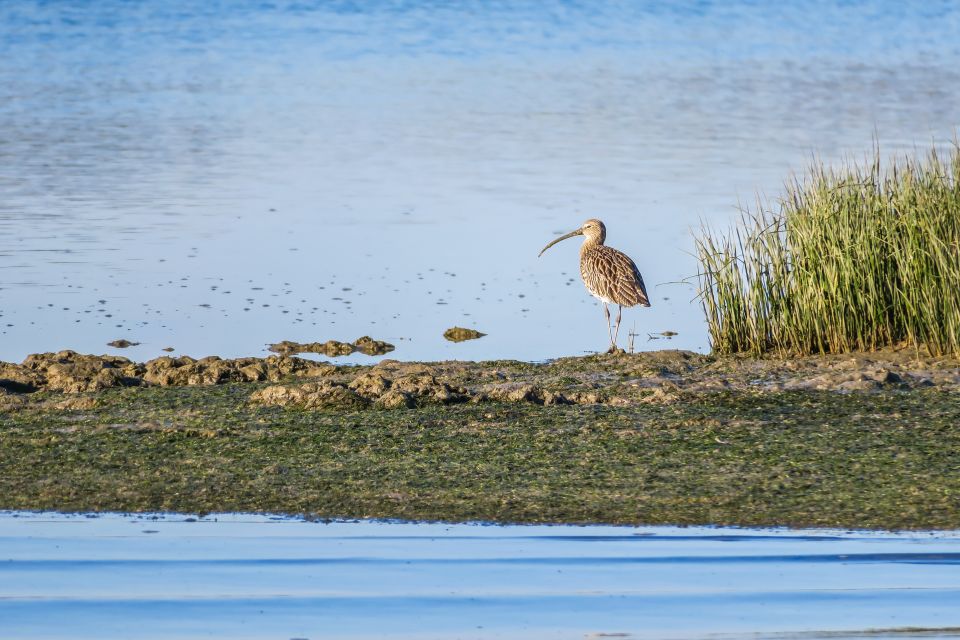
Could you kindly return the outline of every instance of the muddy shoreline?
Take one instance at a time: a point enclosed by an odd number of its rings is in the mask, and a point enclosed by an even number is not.
[[[11,408],[29,401],[37,391],[80,394],[121,387],[188,386],[267,382],[283,383],[289,397],[284,401],[281,387],[258,395],[253,401],[283,405],[310,404],[312,408],[339,407],[337,398],[296,401],[295,396],[342,390],[343,406],[365,405],[364,400],[389,408],[485,401],[522,401],[540,404],[607,404],[623,406],[648,402],[669,403],[688,395],[721,391],[768,393],[787,391],[830,391],[839,393],[928,389],[953,392],[960,390],[960,359],[924,356],[908,348],[865,353],[764,359],[729,356],[712,356],[677,350],[561,358],[543,363],[512,361],[480,361],[403,362],[388,359],[372,365],[338,365],[285,355],[224,359],[214,356],[201,358],[165,356],[141,363],[116,355],[89,355],[68,351],[30,355],[20,364],[0,362],[0,407]]]
[[[237,359],[166,357],[139,364],[118,356],[85,356],[69,352],[31,356],[20,364],[0,363],[0,508],[82,511],[280,512],[323,518],[369,517],[461,521],[828,526],[893,529],[960,528],[960,364],[955,359],[920,357],[910,349],[883,352],[777,360],[739,359],[675,351],[565,358],[540,364],[513,361],[412,363],[386,360],[370,366],[336,365],[285,356]]]

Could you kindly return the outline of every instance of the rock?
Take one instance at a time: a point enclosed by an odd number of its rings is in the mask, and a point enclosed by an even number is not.
[[[574,402],[565,396],[563,393],[544,390],[542,394],[543,404],[546,405],[574,404]]]
[[[107,346],[118,348],[127,348],[133,346],[137,346],[142,343],[136,342],[132,342],[125,339],[118,339],[111,342],[107,343]]]
[[[192,385],[206,385],[219,384],[231,381],[240,381],[240,376],[239,371],[230,363],[217,358],[205,358],[192,365],[197,371],[187,379],[187,384]]]
[[[233,363],[214,357],[205,358],[196,361],[188,357],[173,358],[165,356],[147,362],[144,380],[150,383],[165,386],[174,386],[207,385],[218,384],[230,381],[243,381],[243,376]]]
[[[289,377],[300,377],[313,378],[326,376],[336,372],[336,367],[327,363],[320,362],[289,356],[270,356],[262,361],[267,368],[267,380],[276,381]],[[256,361],[257,359],[250,359]]]
[[[267,380],[268,371],[266,365],[262,362],[255,362],[246,365],[240,366],[238,370],[244,381],[255,382]]]
[[[341,409],[356,409],[363,408],[369,405],[370,401],[343,385],[327,381],[322,381],[293,386],[285,386],[279,385],[267,387],[256,392],[250,396],[250,402],[272,406],[293,407],[308,409],[336,408]]]
[[[480,338],[487,335],[473,329],[464,328],[455,326],[446,330],[443,334],[443,336],[447,341],[458,342]]]
[[[543,404],[542,389],[536,385],[530,384],[506,383],[508,384],[495,385],[487,388],[486,392],[490,399],[507,402],[530,402]]]
[[[433,375],[425,374],[412,374],[395,379],[391,388],[395,391],[407,394],[416,400],[417,404],[426,403],[452,404],[469,400],[469,394],[466,389],[459,387],[454,387],[444,382],[437,380]]]
[[[373,365],[373,369],[380,371],[394,378],[405,375],[421,374],[432,375],[437,372],[437,368],[424,363],[414,362],[401,362],[391,359],[385,359],[379,363]]]
[[[355,351],[355,347],[351,344],[332,340],[322,343],[319,342],[301,343],[285,340],[281,342],[269,345],[268,349],[275,353],[286,355],[301,353],[316,353],[330,357],[335,357],[349,355]]]
[[[46,389],[68,393],[77,393],[94,391],[123,386],[136,386],[141,384],[141,379],[125,377],[121,371],[111,368],[105,368],[94,370],[82,365],[53,365],[47,372],[47,378]]]
[[[270,351],[284,355],[300,353],[317,353],[331,357],[346,356],[358,351],[368,355],[381,355],[393,351],[395,347],[391,344],[374,339],[368,336],[363,336],[351,344],[334,340],[329,340],[323,343],[318,342],[300,343],[286,340],[281,342],[269,345]]]
[[[275,353],[284,354],[304,353],[304,348],[312,344],[320,344],[318,343],[300,343],[292,341],[284,340],[277,343],[268,344],[268,350]]]
[[[145,367],[144,380],[149,383],[164,386],[173,386],[211,385],[232,382],[277,381],[291,377],[319,377],[327,375],[336,369],[332,365],[286,356],[273,356],[263,359],[249,357],[230,360],[224,360],[214,356],[198,360],[185,356],[177,358],[165,356],[146,362]]]
[[[870,377],[878,383],[888,385],[899,385],[904,382],[903,378],[898,374],[888,369],[879,369],[873,373]]]
[[[783,390],[808,390],[850,392],[858,392],[878,390],[887,387],[901,387],[906,386],[903,377],[887,368],[863,370],[859,368],[852,371],[848,370],[829,370],[824,373],[807,378],[787,379],[782,385]],[[843,363],[848,366],[853,362],[861,365],[854,360]]]
[[[364,336],[359,338],[353,343],[355,348],[359,351],[367,355],[382,355],[392,351],[395,349],[394,345],[383,341],[375,340],[368,336]]]
[[[359,394],[366,397],[375,398],[385,394],[392,385],[391,381],[378,373],[371,371],[359,376],[350,382],[348,386]]]
[[[55,353],[33,354],[25,359],[22,366],[36,373],[43,380],[43,387],[49,390],[73,393],[102,390],[107,388],[123,386],[137,386],[143,383],[140,377],[142,367],[121,356],[102,356],[84,355],[71,351],[63,351]]]
[[[625,355],[614,358],[599,356],[564,358],[542,364],[501,361],[485,363],[453,362],[419,363],[384,359],[371,367],[340,366],[284,354],[260,358],[223,359],[213,356],[199,359],[166,355],[140,364],[118,355],[80,355],[72,351],[29,355],[21,364],[0,363],[0,388],[6,396],[45,390],[73,393],[133,385],[206,385],[259,382],[283,383],[295,378],[328,381],[346,391],[316,388],[317,400],[300,399],[302,404],[354,406],[354,395],[377,407],[394,408],[471,401],[489,401],[543,404],[596,404],[656,402],[697,394],[747,390],[760,393],[793,390],[817,390],[851,392],[932,387],[946,391],[960,390],[960,360],[948,358],[930,359],[883,354],[823,356],[789,359],[703,356],[684,351],[662,351]],[[348,348],[380,349],[379,342],[365,336]],[[19,404],[18,400],[6,400],[5,405]],[[344,343],[333,344],[339,350]]]
[[[41,375],[34,371],[20,365],[9,363],[0,363],[0,389],[3,389],[19,393],[23,393],[36,391],[42,385],[44,381]]]
[[[169,385],[174,383],[174,374],[177,369],[193,362],[189,357],[175,358],[168,356],[164,356],[147,362],[145,365],[145,373],[144,378],[147,382],[164,386]]]
[[[603,397],[599,392],[580,392],[568,393],[568,399],[575,404],[601,404],[603,401]]]
[[[276,385],[267,387],[257,391],[250,395],[249,400],[251,403],[275,406],[286,406],[303,401],[306,395],[306,391],[302,388],[289,386]]]
[[[574,404],[574,401],[562,393],[549,391],[543,389],[536,384],[506,383],[489,386],[484,390],[485,395],[491,399],[503,402],[526,402],[544,405],[567,404]]]
[[[510,402],[531,402],[543,404],[542,391],[541,387],[531,384],[526,384],[505,392],[503,399]],[[491,390],[491,396],[496,397],[494,390]]]
[[[251,357],[227,360],[212,356],[198,360],[185,356],[178,357],[164,356],[139,365],[124,357],[83,355],[70,351],[55,353],[32,354],[20,365],[0,362],[0,388],[18,392],[31,392],[44,388],[49,390],[70,393],[99,390],[112,387],[151,384],[166,386],[210,385],[231,382],[279,381],[291,377],[317,378],[328,375],[337,370],[333,365],[287,356],[273,356],[263,359]]]
[[[414,408],[416,405],[416,400],[410,395],[401,391],[391,390],[378,397],[375,403],[377,407],[386,409],[409,408]]]

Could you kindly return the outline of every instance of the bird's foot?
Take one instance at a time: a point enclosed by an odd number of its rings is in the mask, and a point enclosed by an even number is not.
[[[611,345],[609,349],[606,352],[606,354],[617,355],[621,355],[627,353],[622,349],[621,349],[615,345]]]

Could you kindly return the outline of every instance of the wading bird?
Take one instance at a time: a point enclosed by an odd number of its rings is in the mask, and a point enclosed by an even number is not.
[[[637,305],[649,308],[650,305],[643,279],[635,263],[625,254],[604,244],[606,233],[605,225],[598,219],[589,219],[583,223],[581,227],[554,240],[543,248],[538,257],[551,247],[564,240],[581,234],[586,237],[580,249],[580,271],[585,286],[589,293],[603,302],[604,310],[611,344],[608,353],[615,353],[619,351],[616,345],[618,331],[621,320],[622,306],[631,307]],[[611,330],[609,304],[618,304],[618,310],[615,329]]]

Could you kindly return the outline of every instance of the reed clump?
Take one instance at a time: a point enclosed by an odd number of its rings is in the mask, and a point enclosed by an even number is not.
[[[727,234],[704,227],[695,239],[700,265],[700,292],[714,351],[721,353],[804,354],[871,350],[908,342],[935,355],[960,354],[960,148],[955,144],[946,155],[933,150],[921,159],[897,159],[882,169],[878,149],[865,163],[850,163],[837,170],[816,163],[805,177],[791,179],[782,198],[770,204],[759,199],[755,209],[742,209],[739,223]]]

